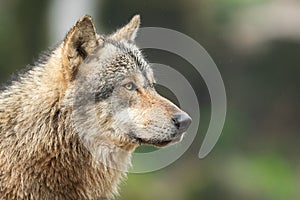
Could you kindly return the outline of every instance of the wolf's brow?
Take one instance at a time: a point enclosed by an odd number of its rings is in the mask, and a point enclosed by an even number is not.
[[[136,63],[141,71],[145,71],[146,70],[148,66],[147,62],[143,59],[141,53],[137,50],[139,49],[134,49],[127,46],[123,43],[115,41],[110,39],[107,39],[104,41],[122,50],[129,55],[130,55],[131,59],[132,57]]]

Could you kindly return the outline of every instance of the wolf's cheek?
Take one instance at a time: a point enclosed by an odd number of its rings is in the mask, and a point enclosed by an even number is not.
[[[118,131],[123,134],[125,133],[125,134],[130,132],[134,130],[132,129],[137,129],[137,127],[142,125],[143,120],[143,116],[139,110],[138,109],[130,108],[126,108],[121,110],[120,111],[115,113],[113,117],[113,122],[112,127],[117,131]]]

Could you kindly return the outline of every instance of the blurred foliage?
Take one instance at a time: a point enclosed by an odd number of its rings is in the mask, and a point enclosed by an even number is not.
[[[0,51],[1,57],[0,62],[1,70],[0,79],[5,81],[11,72],[21,68],[26,64],[29,64],[33,62],[33,57],[37,57],[41,49],[46,49],[47,39],[47,35],[46,26],[47,28],[46,18],[48,1],[31,0],[29,5],[28,1],[0,1],[0,25],[1,23],[0,34],[1,38],[0,43],[1,46]]]
[[[144,174],[130,174],[126,183],[122,185],[119,199],[128,200],[136,199],[151,200],[155,199],[180,200],[212,199],[275,200],[295,200],[300,198],[299,185],[300,187],[299,130],[300,97],[299,93],[300,77],[299,59],[300,45],[299,40],[288,38],[266,41],[258,47],[250,51],[242,51],[226,40],[225,32],[230,33],[234,38],[236,33],[231,28],[231,24],[238,19],[236,13],[271,3],[271,0],[215,0],[211,1],[183,0],[148,1],[132,0],[103,0],[99,6],[96,18],[98,18],[104,28],[101,32],[109,32],[125,23],[135,14],[141,14],[142,20],[142,26],[151,26],[164,27],[177,30],[192,37],[205,47],[217,64],[222,75],[226,88],[228,100],[228,113],[223,133],[213,152],[203,160],[199,160],[197,154],[210,120],[210,99],[205,83],[199,74],[184,60],[168,52],[149,50],[144,51],[149,61],[170,65],[181,72],[191,83],[197,94],[201,110],[201,120],[199,132],[193,144],[183,156],[170,166],[155,172]],[[47,18],[50,1],[26,0],[2,0],[0,4],[0,79],[3,84],[10,74],[30,63],[38,56],[40,52],[47,48],[48,34]],[[174,100],[173,94],[160,87],[161,93]],[[137,150],[141,152],[152,151],[156,148],[148,147]],[[289,4],[294,0],[282,2]],[[294,20],[292,15],[289,20]]]

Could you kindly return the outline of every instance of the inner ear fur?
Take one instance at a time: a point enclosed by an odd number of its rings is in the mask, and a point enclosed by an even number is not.
[[[77,70],[84,59],[93,52],[95,48],[99,45],[99,41],[97,40],[97,36],[95,27],[93,21],[91,17],[86,15],[81,18],[81,19],[77,21],[76,25],[70,30],[64,40],[63,45],[63,62],[65,70],[65,74],[67,79],[72,80],[76,74]]]

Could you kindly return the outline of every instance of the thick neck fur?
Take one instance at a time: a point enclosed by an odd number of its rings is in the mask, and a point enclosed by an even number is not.
[[[64,81],[64,74],[60,63],[61,47],[54,51],[47,63],[34,68],[28,72],[16,82],[0,93],[0,199],[104,199],[112,197],[117,191],[117,186],[121,179],[125,173],[110,167],[108,163],[103,163],[103,161],[110,162],[123,162],[126,166],[130,165],[130,153],[125,156],[118,153],[119,151],[111,152],[111,148],[105,148],[110,145],[106,141],[102,141],[102,147],[98,145],[94,147],[98,152],[97,156],[101,157],[101,162],[96,162],[95,158],[82,142],[72,121],[72,104],[66,97],[65,92],[67,88],[73,85]]]

